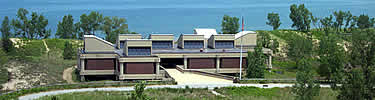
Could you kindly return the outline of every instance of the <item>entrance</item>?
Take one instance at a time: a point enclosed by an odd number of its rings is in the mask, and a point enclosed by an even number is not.
[[[184,65],[184,59],[182,58],[161,58],[160,65],[164,67],[165,68],[176,68],[176,65]]]

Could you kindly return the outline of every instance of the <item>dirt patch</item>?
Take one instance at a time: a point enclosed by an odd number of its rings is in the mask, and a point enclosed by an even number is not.
[[[75,83],[72,79],[72,74],[74,70],[74,68],[78,67],[76,66],[68,68],[63,71],[63,79],[67,81],[67,83],[72,84],[70,83]]]

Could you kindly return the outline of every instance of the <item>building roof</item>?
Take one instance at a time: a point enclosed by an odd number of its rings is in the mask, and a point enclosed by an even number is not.
[[[236,34],[235,35],[235,39],[237,39],[247,34],[256,34],[256,32],[252,31],[242,31]]]
[[[217,35],[216,29],[210,29],[198,28],[193,30],[196,32],[194,33],[200,35],[204,35],[204,38],[208,39],[209,37],[210,39],[211,35]]]
[[[94,38],[99,40],[103,42],[112,46],[116,46],[110,42],[107,41],[94,35],[84,35],[84,38]]]

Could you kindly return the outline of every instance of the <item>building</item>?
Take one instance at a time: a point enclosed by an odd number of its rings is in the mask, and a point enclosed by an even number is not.
[[[118,36],[116,44],[113,44],[95,36],[91,35],[84,35],[84,47],[78,51],[78,69],[82,80],[87,76],[91,76],[110,75],[114,77],[118,80],[149,79],[162,79],[166,77],[166,73],[165,68],[173,68],[180,67],[183,69],[193,69],[210,73],[218,73],[222,74],[239,73],[240,52],[239,46],[242,40],[244,45],[243,62],[243,71],[247,64],[246,59],[247,55],[246,51],[253,50],[252,46],[255,46],[256,40],[256,33],[251,31],[247,32],[239,33],[239,35],[219,34],[215,33],[204,34],[200,33],[208,31],[200,31],[199,29],[195,29],[195,34],[181,34],[176,41],[173,34],[151,34],[146,40],[139,34],[121,34]],[[264,49],[264,54],[269,56],[273,53],[268,49]]]

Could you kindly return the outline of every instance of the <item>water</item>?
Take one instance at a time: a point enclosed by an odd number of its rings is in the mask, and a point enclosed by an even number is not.
[[[126,18],[128,20],[129,30],[144,34],[155,33],[173,33],[177,34],[184,33],[193,33],[193,28],[215,28],[219,33],[221,26],[222,16],[225,14],[238,17],[244,16],[246,25],[245,30],[271,30],[272,27],[265,25],[266,21],[267,13],[274,12],[280,13],[282,25],[279,27],[285,29],[290,27],[292,22],[289,18],[289,8],[291,4],[299,4],[304,3],[314,15],[320,17],[327,16],[333,12],[338,10],[351,11],[354,15],[367,14],[373,17],[375,16],[375,0],[214,0],[216,1],[210,0],[0,0],[0,16],[2,21],[4,15],[14,19],[18,8],[25,8],[31,11],[35,11],[44,15],[49,19],[49,27],[55,32],[57,29],[57,24],[65,14],[73,14],[75,21],[79,21],[79,16],[84,13],[88,13],[91,11],[98,11],[102,13],[106,16],[117,16]]]

